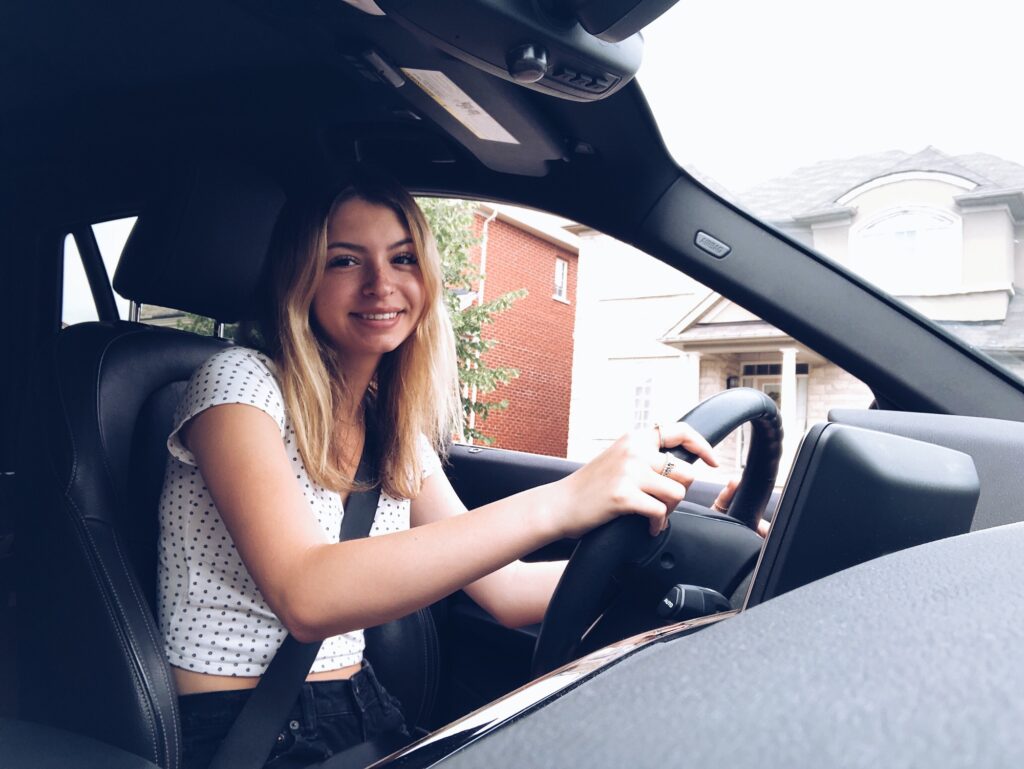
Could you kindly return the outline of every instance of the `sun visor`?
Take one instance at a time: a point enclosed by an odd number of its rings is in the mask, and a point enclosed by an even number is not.
[[[274,228],[285,201],[285,193],[276,183],[249,170],[214,162],[192,166],[170,182],[157,199],[142,212],[125,247],[112,283],[119,294],[138,302],[192,312],[226,322],[255,318],[259,308],[259,283]]]
[[[480,70],[447,57],[439,58],[435,51],[414,51],[391,43],[403,53],[394,55],[370,44],[351,43],[343,55],[343,60],[357,80],[373,86],[381,97],[384,89],[402,99],[407,107],[405,115],[430,121],[440,127],[446,136],[458,143],[486,167],[497,172],[536,177],[547,175],[550,161],[562,161],[565,156],[565,143],[527,94],[513,85],[497,80]],[[384,133],[362,137],[360,159],[387,166],[387,156],[394,151]]]

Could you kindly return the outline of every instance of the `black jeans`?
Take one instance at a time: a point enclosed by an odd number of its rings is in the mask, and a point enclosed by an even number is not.
[[[318,763],[347,748],[390,732],[407,734],[398,701],[383,689],[369,665],[364,661],[362,670],[348,680],[306,683],[277,736],[276,742],[264,769],[295,769]],[[179,697],[183,742],[183,769],[206,769],[252,691],[241,690],[187,695]]]

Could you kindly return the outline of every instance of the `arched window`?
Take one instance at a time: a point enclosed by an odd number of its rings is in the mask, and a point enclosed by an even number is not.
[[[940,293],[958,288],[961,284],[963,250],[961,218],[948,211],[924,207],[904,207],[884,211],[851,232],[851,268],[890,293],[905,295]]]

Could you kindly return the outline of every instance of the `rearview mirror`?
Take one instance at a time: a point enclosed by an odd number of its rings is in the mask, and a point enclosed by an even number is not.
[[[576,18],[586,31],[604,41],[614,43],[619,42],[639,32],[675,4],[678,0],[549,0],[549,4],[559,7]]]

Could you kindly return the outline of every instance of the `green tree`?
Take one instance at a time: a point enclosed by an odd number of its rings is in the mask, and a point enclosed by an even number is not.
[[[207,336],[212,336],[214,332],[214,327],[215,323],[213,319],[192,313],[186,312],[175,322],[175,327],[179,329]],[[225,329],[225,337],[229,339],[234,339],[238,324],[226,324]]]
[[[488,444],[494,442],[478,428],[492,411],[508,408],[508,400],[483,400],[480,396],[488,395],[520,374],[516,368],[487,365],[484,354],[496,345],[498,341],[484,337],[484,327],[496,315],[506,310],[517,299],[526,295],[526,289],[511,291],[481,304],[463,301],[470,295],[481,276],[470,257],[470,249],[480,241],[473,229],[475,204],[467,201],[427,198],[420,198],[418,202],[426,215],[437,241],[443,267],[447,304],[455,333],[460,382],[462,386],[463,426],[465,437]]]

